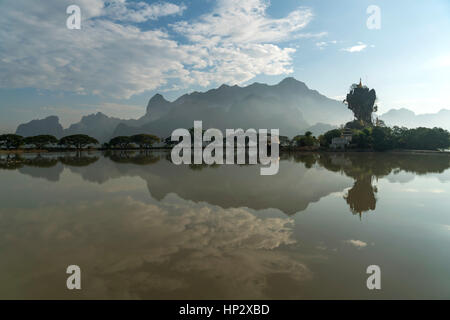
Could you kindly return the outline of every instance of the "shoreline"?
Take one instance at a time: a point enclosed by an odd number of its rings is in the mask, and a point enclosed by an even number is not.
[[[339,150],[322,149],[312,150],[306,150],[286,148],[280,148],[280,153],[337,153],[335,154],[344,153],[380,153],[403,154],[429,154],[450,155],[450,150],[438,151],[440,150],[424,150],[402,149],[380,151],[359,149]],[[146,152],[151,151],[167,151],[172,150],[172,148],[162,147],[154,147],[156,148],[142,149],[111,149],[95,148],[76,150],[78,149],[54,149],[46,150],[48,149],[40,150],[33,149],[5,150],[0,150],[0,155],[21,154],[35,154],[48,153],[91,152],[119,151],[136,152],[142,151]]]

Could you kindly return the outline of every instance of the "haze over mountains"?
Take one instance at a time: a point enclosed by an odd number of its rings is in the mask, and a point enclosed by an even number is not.
[[[403,108],[400,109],[392,109],[380,116],[380,120],[381,119],[389,126],[403,126],[411,128],[420,127],[440,127],[450,131],[450,110],[443,109],[436,113],[422,114],[416,115],[413,111]]]
[[[56,116],[51,116],[41,120],[35,120],[18,126],[16,133],[25,136],[44,134],[52,134],[59,138],[65,135],[76,134],[87,134],[96,138],[101,142],[105,142],[114,136],[144,133],[150,133],[162,137],[168,137],[175,128],[192,128],[194,120],[203,120],[203,129],[216,128],[223,130],[230,128],[280,129],[280,135],[292,137],[310,130],[316,136],[347,122],[353,119],[353,115],[342,102],[328,98],[316,91],[308,88],[306,84],[293,78],[287,78],[275,85],[255,83],[245,87],[223,85],[218,88],[203,92],[195,92],[184,95],[172,102],[167,101],[162,95],[156,94],[149,101],[145,115],[138,119],[126,120],[107,116],[101,112],[82,117],[79,123],[73,124],[66,129],[62,128]],[[391,111],[380,117],[388,124],[399,124],[408,126],[420,123],[422,118],[416,119],[414,114],[407,113],[405,108],[397,112]],[[403,113],[407,114],[408,123],[399,121]],[[450,111],[442,111],[441,117],[449,117]],[[427,119],[427,123],[433,123],[433,118],[431,114]],[[447,119],[447,128],[450,123]]]

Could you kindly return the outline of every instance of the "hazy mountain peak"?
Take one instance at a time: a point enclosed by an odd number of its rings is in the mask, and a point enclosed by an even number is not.
[[[94,113],[90,115],[88,115],[88,117],[103,118],[107,118],[109,117],[105,114],[101,112],[96,112],[98,113]]]
[[[48,134],[53,135],[59,138],[63,135],[63,128],[59,122],[59,118],[53,115],[39,120],[33,120],[27,123],[19,125],[16,131],[16,134],[21,135],[25,137],[43,134]]]
[[[286,83],[297,83],[301,82],[299,81],[293,77],[287,77],[285,78],[279,82],[279,84]]]
[[[387,112],[386,113],[386,114],[390,113],[392,114],[396,113],[399,114],[399,113],[415,115],[416,114],[412,111],[406,108],[400,108],[396,109],[391,109]]]
[[[149,100],[147,107],[147,113],[150,113],[150,110],[156,108],[170,104],[170,102],[165,99],[161,94],[157,93]]]
[[[295,85],[307,87],[305,83],[298,80],[293,77],[286,77],[277,84],[280,85]]]
[[[88,123],[94,121],[99,121],[111,119],[115,119],[115,118],[107,116],[107,115],[101,112],[96,112],[98,113],[93,113],[82,117],[79,123],[73,124],[70,127],[78,125],[82,123]]]
[[[148,105],[153,104],[159,103],[164,102],[162,103],[168,102],[164,97],[164,96],[159,93],[156,93],[149,101]]]
[[[380,119],[384,121],[387,125],[392,126],[396,125],[399,126],[403,126],[411,128],[422,127],[441,127],[445,129],[450,129],[450,110],[446,109],[441,109],[438,113],[416,114],[411,110],[404,108],[398,109],[392,109],[385,113],[380,116]]]
[[[303,94],[308,95],[314,94],[317,95],[317,92],[309,89],[306,85],[306,84],[300,81],[299,81],[292,77],[287,77],[281,81],[276,85],[274,86],[283,92],[289,93],[295,92]]]
[[[50,115],[52,116],[49,116],[43,119],[46,120],[59,122],[59,117],[54,115]]]

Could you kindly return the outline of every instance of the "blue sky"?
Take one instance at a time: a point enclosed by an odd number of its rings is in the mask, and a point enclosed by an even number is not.
[[[112,116],[135,118],[141,116],[150,97],[158,91],[171,101],[184,93],[209,90],[223,83],[245,85],[256,81],[274,84],[288,76],[292,76],[331,98],[342,99],[351,84],[361,77],[364,83],[378,91],[380,113],[393,108],[407,107],[417,113],[436,112],[444,108],[450,109],[450,2],[446,0],[415,1],[407,0],[307,0],[266,1],[262,0],[133,1],[129,0],[1,0],[0,8],[0,131],[14,131],[19,123],[55,114],[59,116],[64,126],[77,121],[84,115],[99,111]],[[79,5],[82,14],[81,30],[67,30],[65,9],[71,4]],[[381,14],[381,29],[369,29],[365,24],[370,15],[365,11],[371,5],[379,6]]]

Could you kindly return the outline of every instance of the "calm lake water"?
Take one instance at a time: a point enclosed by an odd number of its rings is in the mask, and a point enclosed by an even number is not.
[[[0,298],[116,299],[271,299],[350,298],[354,299],[381,298],[450,298],[450,157],[445,155],[369,154],[281,154],[279,174],[272,176],[260,176],[258,165],[178,166],[171,163],[169,154],[162,152],[144,153],[105,153],[23,155],[19,158],[2,156],[0,163]],[[66,288],[66,267],[74,264],[81,267],[82,289],[70,291]],[[366,269],[370,264],[381,267],[381,290],[368,290]]]

